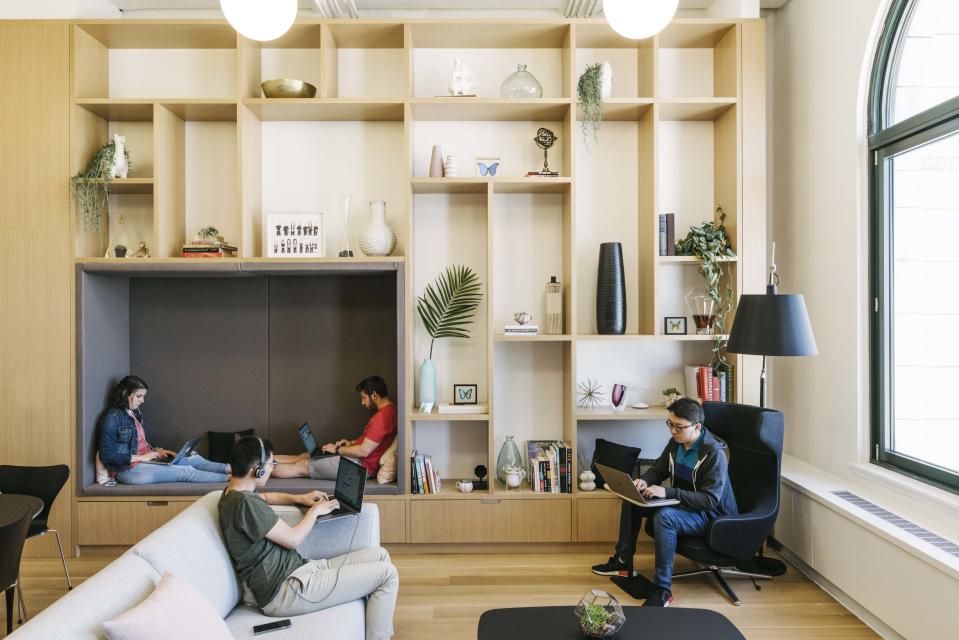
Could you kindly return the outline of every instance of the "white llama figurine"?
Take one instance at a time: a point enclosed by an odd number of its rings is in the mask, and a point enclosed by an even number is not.
[[[125,151],[125,137],[118,134],[114,134],[113,138],[115,145],[113,160],[112,164],[110,168],[111,178],[127,178],[129,169]]]
[[[479,85],[473,72],[467,67],[462,64],[460,59],[455,58],[453,69],[451,73],[449,89],[450,95],[455,96],[460,96],[473,94]]]

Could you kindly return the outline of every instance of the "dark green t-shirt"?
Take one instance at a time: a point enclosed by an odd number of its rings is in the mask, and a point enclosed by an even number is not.
[[[293,571],[307,562],[297,551],[285,548],[266,538],[266,534],[273,528],[279,518],[264,499],[249,491],[233,491],[222,495],[218,504],[220,526],[230,555],[236,570],[241,579],[251,590],[258,604],[262,608],[274,598],[282,583]]]

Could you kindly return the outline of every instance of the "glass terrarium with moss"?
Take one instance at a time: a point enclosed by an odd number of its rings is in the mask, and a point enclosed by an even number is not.
[[[625,616],[621,606],[615,597],[604,591],[590,588],[575,607],[575,614],[581,630],[586,637],[606,640],[614,638],[625,623]]]

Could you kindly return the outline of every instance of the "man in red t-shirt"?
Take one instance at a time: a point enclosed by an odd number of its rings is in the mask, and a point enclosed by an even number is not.
[[[277,455],[274,460],[279,463],[273,473],[274,477],[286,478],[295,477],[307,477],[324,480],[336,480],[340,456],[345,456],[361,464],[367,471],[368,476],[373,477],[379,471],[381,458],[393,443],[397,430],[397,411],[395,403],[389,398],[387,385],[381,376],[371,376],[361,381],[355,389],[360,395],[362,405],[373,413],[360,436],[354,440],[342,439],[332,443],[323,444],[322,452],[334,455],[313,459],[306,453],[297,456]]]

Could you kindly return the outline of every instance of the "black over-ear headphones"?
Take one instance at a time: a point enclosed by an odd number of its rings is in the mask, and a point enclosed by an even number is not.
[[[265,476],[266,472],[266,466],[265,466],[267,462],[266,457],[265,447],[263,442],[261,438],[257,437],[260,449],[259,463],[256,469],[255,473],[255,477],[259,479]]]

